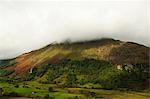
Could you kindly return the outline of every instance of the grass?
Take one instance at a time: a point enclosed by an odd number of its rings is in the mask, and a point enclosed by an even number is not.
[[[41,98],[45,96],[46,95],[48,95],[52,97],[55,97],[55,99],[62,99],[75,98],[77,95],[79,98],[80,99],[86,99],[87,97],[91,97],[90,99],[92,99],[92,97],[90,96],[85,95],[87,94],[81,94],[80,91],[81,90],[88,92],[92,92],[96,93],[97,97],[102,97],[110,99],[124,99],[122,98],[129,99],[149,99],[150,97],[150,96],[148,92],[137,92],[129,91],[131,92],[123,91],[111,90],[97,89],[93,89],[77,88],[56,88],[58,87],[54,84],[41,84],[35,81],[29,81],[31,82],[26,82],[14,84],[6,83],[0,83],[0,88],[3,88],[4,92],[6,95],[12,92],[14,92],[18,94],[19,96],[26,97],[41,97]],[[48,90],[49,87],[53,87],[54,89],[54,91],[50,92]],[[72,90],[74,92],[72,93],[68,92],[68,90]],[[20,86],[16,88],[15,85],[19,85]],[[34,93],[34,94],[32,93],[33,91]]]
[[[34,81],[32,82],[18,83],[19,87],[20,88],[15,88],[15,85],[17,84],[2,83],[0,83],[0,88],[3,88],[4,92],[5,95],[9,95],[7,94],[14,92],[18,94],[19,96],[28,97],[38,97],[36,96],[41,97],[43,97],[48,94],[50,94],[48,95],[56,98],[54,99],[67,99],[68,97],[71,98],[76,97],[74,96],[84,97],[84,95],[78,94],[71,94],[66,92],[62,89],[54,89],[57,91],[52,92],[48,92],[48,87],[53,86],[53,87],[56,85],[50,84],[41,84],[37,82]],[[28,86],[28,88],[23,88],[23,86]],[[37,88],[37,85],[39,89],[35,89]],[[35,94],[32,94],[33,91]]]

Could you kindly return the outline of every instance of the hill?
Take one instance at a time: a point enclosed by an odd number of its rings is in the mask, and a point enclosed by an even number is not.
[[[150,48],[145,46],[130,42],[125,42],[117,40],[111,39],[101,39],[99,40],[88,41],[82,42],[76,42],[74,43],[66,42],[58,44],[51,44],[41,49],[30,52],[17,57],[15,59],[5,60],[0,60],[0,75],[1,81],[29,81],[35,79],[42,83],[54,83],[60,86],[81,86],[81,85],[85,86],[90,83],[93,84],[93,88],[97,84],[100,86],[95,88],[103,87],[104,88],[113,88],[128,87],[137,88],[134,86],[138,86],[143,88],[148,86],[149,65],[149,52]],[[125,80],[127,82],[121,82]]]
[[[30,71],[30,69],[45,63],[57,64],[59,62],[64,59],[79,59],[90,58],[100,60],[105,60],[110,61],[114,64],[122,64],[127,63],[131,64],[144,63],[149,63],[149,48],[135,43],[129,42],[124,42],[116,40],[110,39],[100,39],[102,40],[97,40],[84,42],[68,43],[55,44],[51,44],[41,49],[27,53],[24,54],[14,59],[5,61],[1,61],[1,62],[0,66],[6,69],[7,70],[14,71],[13,75],[21,75]],[[5,65],[5,66],[2,65],[6,64]]]

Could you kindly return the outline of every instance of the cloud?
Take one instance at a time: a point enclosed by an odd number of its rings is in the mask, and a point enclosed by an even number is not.
[[[64,40],[69,38],[73,41],[82,40],[88,40],[97,38],[108,37],[114,38],[126,41],[131,41],[146,45],[146,46],[150,46],[150,41],[149,31],[148,27],[150,22],[149,19],[150,14],[148,13],[149,7],[149,0],[120,0],[122,1],[111,0],[103,1],[105,0],[97,1],[58,1],[60,0],[54,1],[39,1],[28,1],[20,0],[22,1],[13,0],[8,2],[4,1],[0,1],[0,55],[0,59],[7,58],[11,58],[21,54],[44,46],[50,43],[55,41],[60,42]]]

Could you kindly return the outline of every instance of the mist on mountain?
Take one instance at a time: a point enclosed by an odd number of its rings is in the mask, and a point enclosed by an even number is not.
[[[50,2],[40,1],[27,1],[25,2],[12,0],[8,2],[8,1],[4,1],[0,3],[0,59],[12,58],[17,56],[25,52],[28,52],[37,49],[54,42],[62,42],[68,39],[74,42],[77,41],[91,40],[106,37],[117,39],[124,41],[129,41],[136,42],[143,45],[150,46],[149,39],[150,39],[148,25],[149,25],[148,14],[149,4],[148,0],[133,0],[117,1],[113,2],[113,0],[109,0],[110,2],[102,0],[98,2],[99,1],[91,1],[87,2],[83,1],[82,2],[76,1],[69,2],[69,1],[60,2],[48,1]]]

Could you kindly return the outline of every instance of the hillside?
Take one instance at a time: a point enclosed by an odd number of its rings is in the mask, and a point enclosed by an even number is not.
[[[19,96],[36,98],[39,97],[49,99],[48,97],[61,99],[64,97],[63,99],[67,99],[70,97],[73,99],[77,96],[79,99],[96,98],[96,97],[103,98],[122,97],[121,99],[126,96],[130,98],[139,97],[144,97],[144,99],[149,99],[150,96],[143,90],[149,90],[149,78],[150,80],[149,74],[150,74],[149,70],[150,66],[149,59],[150,58],[149,54],[150,48],[148,47],[131,42],[125,42],[117,40],[111,39],[102,39],[98,40],[71,43],[67,41],[63,43],[57,44],[51,44],[45,47],[19,56],[13,59],[3,60],[0,61],[0,95],[9,96]],[[125,94],[127,90],[134,91],[140,91],[144,93],[140,94],[135,94],[131,97],[131,93]]]
[[[0,68],[2,68],[9,71],[13,71],[13,73],[11,75],[12,77],[16,75],[21,75],[26,73],[30,71],[30,69],[41,65],[46,63],[55,64],[59,63],[61,60],[68,59],[82,59],[86,58],[93,59],[110,61],[114,64],[117,65],[121,64],[125,64],[129,63],[130,64],[147,63],[148,65],[149,61],[149,48],[135,43],[129,42],[123,42],[118,40],[108,39],[102,39],[100,40],[96,40],[84,42],[68,43],[69,42],[58,44],[51,44],[41,49],[30,52],[17,57],[17,58],[11,60],[4,65],[6,66],[2,66],[5,61],[1,61]]]

